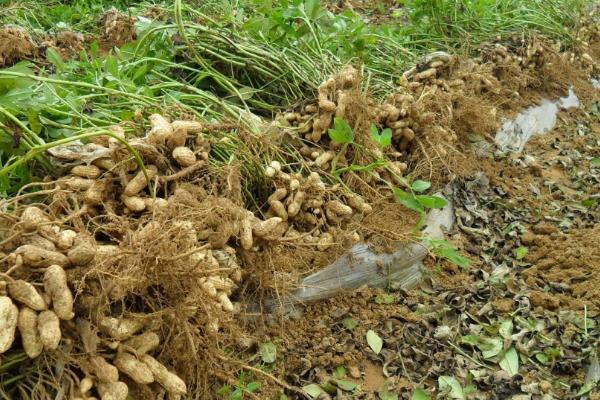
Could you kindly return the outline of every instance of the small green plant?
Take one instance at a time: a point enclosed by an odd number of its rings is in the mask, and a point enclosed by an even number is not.
[[[350,331],[354,331],[358,325],[358,321],[356,319],[352,318],[347,318],[343,320],[343,326]]]
[[[419,213],[420,219],[417,225],[418,230],[424,222],[426,215],[426,210],[431,209],[442,208],[446,206],[447,202],[444,198],[437,196],[415,194],[426,191],[431,185],[428,181],[416,180],[410,187],[410,192],[408,192],[399,188],[394,188],[394,194],[399,202],[408,208]]]
[[[352,164],[346,167],[337,169],[336,166],[339,155],[344,154],[349,145],[351,145],[360,150],[364,150],[361,146],[354,142],[354,133],[348,122],[341,118],[336,117],[334,120],[334,127],[328,130],[328,135],[333,142],[341,144],[342,147],[332,162],[332,174],[339,179],[342,174],[348,172],[369,172],[385,166],[387,162],[385,159],[378,159],[367,165],[360,165]],[[385,129],[380,135],[376,127],[372,127],[371,132],[373,135],[373,128],[377,136],[376,140],[380,146],[391,144],[391,131],[389,132],[390,136],[390,140],[388,144],[386,144],[388,140],[386,138],[388,134]]]
[[[469,397],[468,396],[476,392],[476,386],[470,385],[463,387],[455,377],[451,376],[440,376],[438,379],[438,387],[440,392],[441,398],[447,398],[465,400]]]
[[[456,265],[463,268],[468,268],[471,263],[470,259],[459,254],[457,247],[453,245],[445,240],[439,240],[426,238],[425,240],[428,246],[435,255],[442,258],[447,260]]]
[[[217,391],[217,395],[221,396],[223,399],[232,400],[240,400],[244,399],[247,393],[253,393],[257,391],[261,388],[261,382],[256,381],[245,382],[251,377],[247,376],[243,371],[240,374],[238,381],[235,385],[235,388],[233,388],[229,385],[224,385]]]
[[[391,304],[395,303],[397,299],[394,295],[390,294],[382,294],[375,297],[375,303],[380,304]]]
[[[378,144],[381,149],[384,149],[390,146],[392,142],[392,129],[388,128],[383,129],[380,133],[375,125],[372,125],[370,129],[371,131],[371,136],[374,141]]]
[[[529,252],[527,247],[521,246],[516,249],[515,250],[515,257],[517,260],[521,260],[525,258]]]
[[[353,131],[347,121],[342,118],[335,117],[334,122],[334,127],[328,130],[328,134],[331,140],[335,142],[340,144],[347,145],[354,141],[354,136]]]
[[[276,345],[272,342],[264,342],[260,347],[259,351],[261,358],[264,363],[270,364],[275,362],[276,361],[277,353],[277,349]]]

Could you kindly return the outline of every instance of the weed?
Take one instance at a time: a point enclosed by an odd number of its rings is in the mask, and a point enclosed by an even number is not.
[[[245,372],[241,371],[237,382],[233,389],[231,386],[227,385],[222,386],[217,392],[217,395],[221,396],[223,399],[232,400],[241,400],[246,398],[246,394],[253,393],[261,389],[261,382],[251,380],[251,377],[246,375]],[[247,381],[250,379],[249,383]]]
[[[380,132],[375,125],[372,125],[370,129],[372,138],[378,145],[382,150],[390,146],[392,142],[392,131],[390,128],[386,128]]]
[[[418,230],[424,223],[427,209],[438,209],[446,206],[447,202],[443,197],[424,195],[419,195],[414,192],[417,192],[426,190],[425,186],[430,187],[423,184],[424,181],[417,181],[409,188],[411,192],[408,192],[399,188],[394,188],[394,193],[398,201],[406,207],[420,214],[420,219],[417,225]]]
[[[441,258],[445,259],[458,266],[464,268],[468,268],[471,264],[471,260],[459,254],[458,250],[456,247],[445,240],[436,240],[428,238],[425,238],[425,240],[432,252],[437,256]]]

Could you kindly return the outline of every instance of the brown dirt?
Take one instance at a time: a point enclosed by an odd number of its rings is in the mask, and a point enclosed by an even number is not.
[[[44,45],[52,47],[59,51],[63,59],[67,60],[74,57],[77,57],[81,51],[85,49],[85,37],[80,33],[68,31],[63,31],[42,43]]]
[[[550,234],[540,234],[535,237],[531,246],[533,250],[526,259],[535,265],[523,274],[529,285],[542,289],[557,283],[563,285],[565,292],[564,298],[554,302],[553,305],[569,306],[569,304],[563,304],[569,297],[579,300],[579,304],[585,304],[594,309],[600,309],[600,288],[598,284],[600,277],[600,227],[578,230],[569,234],[558,233]]]
[[[102,27],[101,48],[106,51],[132,41],[136,39],[135,24],[135,20],[136,19],[113,8],[105,12],[102,17],[100,23]]]
[[[398,8],[398,2],[391,0],[337,0],[328,2],[327,6],[332,12],[339,13],[348,10],[352,10],[369,19],[370,23],[378,24],[389,23],[389,22],[398,19],[393,17],[393,11]]]
[[[19,61],[33,58],[37,53],[37,47],[27,32],[23,28],[12,25],[8,25],[0,27],[0,67],[9,66]]]

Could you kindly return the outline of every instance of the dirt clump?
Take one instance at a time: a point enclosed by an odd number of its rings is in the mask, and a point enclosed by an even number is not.
[[[114,47],[118,47],[128,42],[135,40],[137,36],[135,28],[135,18],[121,12],[114,8],[112,8],[104,13],[101,18],[100,22],[102,29],[102,48],[106,49],[110,49]]]
[[[598,228],[578,230],[567,235],[538,235],[536,239],[532,244],[533,249],[526,259],[534,265],[524,273],[525,278],[536,287],[543,288],[548,286],[569,294],[575,298],[584,300],[597,309],[600,305],[597,299],[599,294],[597,282],[600,277],[600,232]]]
[[[58,51],[65,60],[78,56],[81,51],[85,49],[85,38],[83,34],[77,32],[67,31],[61,31],[46,40],[42,44],[53,48]]]
[[[38,49],[37,45],[33,41],[29,34],[24,28],[14,25],[5,25],[0,28],[0,66],[9,66],[19,61],[33,58],[36,56]]]

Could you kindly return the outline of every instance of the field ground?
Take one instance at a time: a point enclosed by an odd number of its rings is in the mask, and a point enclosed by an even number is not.
[[[553,0],[544,2],[479,0],[335,1],[237,1],[111,2],[91,1],[0,2],[0,362],[0,396],[9,399],[381,399],[599,399],[600,277],[600,26],[596,5],[584,0]],[[521,112],[539,104],[546,108],[536,122],[551,128],[519,143],[529,122]],[[452,216],[453,224],[436,235],[427,216],[440,212]],[[501,146],[498,133],[513,119],[526,122]],[[314,276],[340,259],[328,282]],[[550,103],[571,93],[578,97],[576,104]]]

